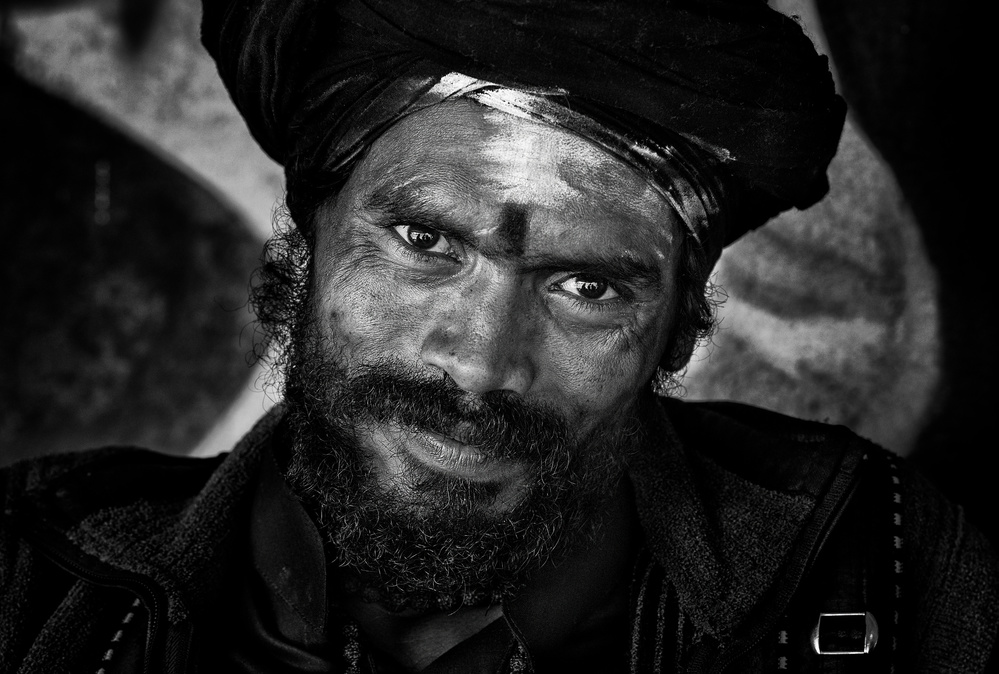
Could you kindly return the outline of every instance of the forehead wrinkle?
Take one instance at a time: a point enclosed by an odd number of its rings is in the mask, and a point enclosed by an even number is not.
[[[481,180],[495,185],[499,192],[513,201],[517,201],[519,192],[526,187],[533,199],[531,213],[533,219],[546,212],[560,213],[577,219],[612,221],[619,226],[634,222],[657,221],[668,231],[675,216],[673,209],[663,198],[660,193],[640,171],[587,138],[568,131],[533,121],[529,122],[500,111],[487,110],[484,117],[491,132],[485,143],[480,146],[485,157],[507,167],[520,167],[514,171],[506,170],[495,176],[483,175]]]
[[[673,212],[641,174],[584,138],[537,123],[528,123],[498,111],[487,111],[460,124],[450,124],[453,111],[441,109],[431,116],[441,124],[423,125],[417,134],[402,134],[406,119],[387,133],[365,158],[362,182],[371,185],[360,204],[402,217],[417,215],[419,224],[433,226],[437,221],[453,232],[473,234],[478,247],[490,256],[523,255],[537,234],[543,236],[536,243],[540,245],[553,234],[559,240],[596,227],[619,239],[627,253],[657,252],[656,259],[668,257],[659,247],[638,233],[644,231],[672,248]],[[481,159],[463,169],[463,161],[452,161],[452,154],[467,144],[477,149]],[[649,223],[659,223],[659,235],[648,232]],[[419,122],[420,112],[408,122]]]
[[[626,221],[663,221],[664,228],[669,228],[669,221],[677,217],[673,208],[661,195],[657,188],[635,168],[595,146],[589,152],[579,153],[594,163],[582,166],[576,162],[564,161],[557,164],[556,169],[559,178],[564,184],[583,197],[570,205],[607,218]],[[594,199],[588,195],[599,195],[601,199]]]
[[[499,111],[486,109],[483,113],[487,133],[478,146],[484,161],[480,165],[481,178],[510,201],[517,201],[520,194],[531,194],[538,207],[553,209],[565,208],[568,204],[587,197],[579,187],[566,180],[562,166],[571,157],[580,154],[577,145],[581,140],[538,122],[524,120]]]
[[[420,199],[426,206],[433,202],[433,195],[442,191],[441,185],[450,197],[475,194],[480,188],[479,178],[466,171],[455,170],[455,163],[450,161],[447,152],[452,146],[462,144],[459,139],[444,134],[442,129],[421,127],[420,134],[406,133],[414,121],[428,111],[423,111],[396,124],[380,139],[373,144],[362,160],[364,171],[363,181],[375,186],[369,190],[369,195],[378,194],[373,203],[385,204],[397,201],[398,192],[405,191],[405,196]],[[451,134],[472,131],[452,124],[446,127]],[[445,154],[440,154],[443,147]]]
[[[437,161],[427,159],[419,154],[401,153],[394,161],[374,161],[368,167],[366,179],[373,185],[368,191],[367,202],[375,206],[397,203],[401,197],[415,199],[427,204],[433,201],[432,194],[446,192],[452,197],[459,194],[474,194],[478,183],[470,176],[450,170],[450,166],[439,167]]]
[[[412,217],[420,224],[432,226],[437,221],[445,221],[458,225],[461,219],[455,216],[463,210],[467,203],[474,201],[474,193],[461,184],[467,181],[436,177],[426,172],[407,175],[396,166],[379,176],[360,202],[361,210],[371,210],[400,217]]]

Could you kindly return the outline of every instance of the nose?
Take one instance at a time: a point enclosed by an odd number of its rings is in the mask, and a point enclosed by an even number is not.
[[[424,363],[445,371],[462,390],[477,394],[493,391],[510,391],[524,396],[531,387],[535,378],[534,357],[537,326],[530,315],[529,302],[522,291],[511,283],[504,284],[488,278],[457,294],[448,296],[446,301],[439,302],[430,318],[432,324],[422,344],[421,357]]]

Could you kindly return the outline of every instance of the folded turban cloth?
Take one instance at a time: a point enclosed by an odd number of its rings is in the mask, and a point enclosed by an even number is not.
[[[631,162],[660,187],[713,261],[723,246],[785,209],[812,205],[829,190],[825,170],[836,150],[846,107],[836,94],[828,66],[796,23],[759,0],[520,0],[204,0],[202,39],[253,136],[270,156],[286,167],[289,209],[300,227],[308,227],[308,212],[295,212],[341,183],[365,148],[403,115],[458,95],[573,130]]]

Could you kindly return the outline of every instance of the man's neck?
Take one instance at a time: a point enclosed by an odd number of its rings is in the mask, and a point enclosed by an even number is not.
[[[568,554],[556,563],[545,564],[534,576],[526,588],[508,606],[466,607],[450,612],[392,612],[378,604],[357,599],[345,600],[341,606],[358,622],[367,642],[378,652],[408,671],[420,671],[446,652],[504,616],[515,623],[532,651],[554,649],[572,633],[586,628],[589,623],[620,611],[627,603],[627,583],[638,538],[638,532],[630,486],[625,479],[614,499],[609,503],[592,545]]]

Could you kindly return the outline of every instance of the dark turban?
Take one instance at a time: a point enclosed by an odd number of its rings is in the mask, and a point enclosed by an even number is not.
[[[812,205],[829,190],[825,170],[837,147],[846,107],[835,91],[827,64],[795,22],[757,0],[485,1],[481,0],[205,0],[202,39],[249,128],[264,150],[287,169],[289,208],[301,226],[309,214],[295,211],[315,200],[303,195],[342,183],[353,158],[452,71],[511,88],[539,88],[563,92],[563,104],[633,137],[637,134],[689,156],[691,146],[720,178],[723,189],[715,195],[723,212],[705,244],[712,260],[726,243],[785,209]]]

